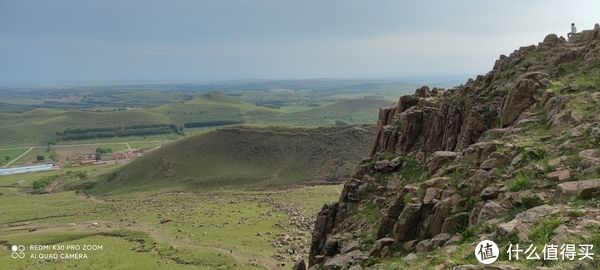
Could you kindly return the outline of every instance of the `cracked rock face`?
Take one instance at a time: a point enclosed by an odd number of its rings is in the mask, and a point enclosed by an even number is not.
[[[600,30],[577,34],[569,41],[555,35],[549,35],[539,44],[519,48],[507,56],[502,55],[489,73],[469,80],[463,85],[448,90],[425,87],[418,88],[413,95],[402,96],[393,107],[380,109],[375,142],[370,156],[359,164],[353,178],[347,181],[338,202],[324,207],[318,217],[313,235],[309,266],[317,264],[327,269],[343,269],[356,268],[370,256],[385,258],[398,246],[409,252],[430,252],[442,248],[455,251],[464,230],[492,225],[493,232],[479,232],[478,237],[494,236],[504,240],[515,235],[519,240],[528,240],[529,234],[539,220],[564,214],[565,202],[573,198],[586,199],[600,197],[600,179],[580,178],[586,175],[593,175],[600,162],[600,152],[589,142],[600,141],[600,120],[575,109],[572,94],[595,90],[581,90],[579,86],[567,84],[556,86],[556,78],[564,78],[565,67],[575,66],[584,73],[591,68],[600,68]],[[561,217],[572,224],[600,225],[600,212],[586,211],[583,218]],[[543,137],[520,141],[533,133],[531,127],[562,131]],[[586,103],[597,104],[597,94],[584,92]],[[439,269],[472,269],[471,266],[443,265]],[[582,232],[583,225],[576,228],[561,228],[562,232]],[[556,144],[555,139],[565,134],[571,137]],[[514,208],[521,211],[511,220],[507,220]],[[414,162],[422,166],[422,171],[415,171]],[[544,152],[535,147],[546,145]]]

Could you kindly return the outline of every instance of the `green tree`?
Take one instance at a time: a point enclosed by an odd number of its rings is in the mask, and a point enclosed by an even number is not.
[[[112,149],[108,148],[97,148],[95,154],[95,159],[97,160],[101,160],[101,156],[104,154],[113,152],[112,151]]]
[[[6,161],[9,161],[11,158],[12,157],[6,156],[4,157]]]
[[[45,157],[44,155],[37,155],[36,159],[38,160],[36,161],[42,161],[46,158]]]

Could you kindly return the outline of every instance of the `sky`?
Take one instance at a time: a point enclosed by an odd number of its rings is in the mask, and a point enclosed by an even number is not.
[[[247,79],[356,78],[398,78],[418,76],[439,76],[486,73],[500,54],[508,54],[518,47],[537,43],[550,33],[566,36],[573,21],[579,29],[592,29],[594,24],[600,21],[600,1],[530,0],[460,0],[450,1],[350,0],[31,0],[0,0],[0,86],[53,83],[139,81],[209,81]]]

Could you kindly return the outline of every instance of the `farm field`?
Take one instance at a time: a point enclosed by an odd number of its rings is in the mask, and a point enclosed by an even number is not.
[[[15,163],[13,162],[20,157],[28,151],[28,148],[14,148],[12,149],[6,149],[0,150],[0,167],[2,167],[11,163]]]
[[[69,145],[62,145],[40,146],[26,148],[4,149],[0,149],[0,155],[4,157],[2,165],[18,166],[31,165],[41,163],[54,163],[60,165],[69,165],[76,164],[80,158],[92,156],[98,148],[108,150],[112,153],[116,152],[136,150],[147,151],[153,150],[172,141],[148,141],[119,142],[95,143],[88,143]],[[7,156],[11,159],[6,159]]]

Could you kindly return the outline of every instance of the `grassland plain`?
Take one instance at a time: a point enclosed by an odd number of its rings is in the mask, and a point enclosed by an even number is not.
[[[373,138],[372,129],[368,126],[363,127],[325,128],[241,127],[222,129],[204,134],[183,139],[151,152],[143,158],[126,165],[120,170],[105,177],[89,191],[94,194],[113,193],[123,193],[135,190],[145,190],[159,188],[190,188],[194,190],[210,190],[216,188],[232,187],[236,188],[243,187],[251,188],[279,186],[310,181],[344,180],[354,168],[355,164],[368,153]]]
[[[68,175],[85,175],[85,179],[69,180],[67,174],[59,171],[0,177],[0,242],[2,246],[0,262],[4,269],[228,269],[280,269],[291,264],[295,256],[304,256],[305,250],[296,250],[290,255],[290,249],[302,245],[306,247],[309,240],[309,229],[297,226],[289,211],[282,211],[281,205],[298,210],[303,219],[312,220],[319,206],[336,199],[342,187],[338,185],[291,187],[283,189],[257,191],[237,190],[202,192],[191,192],[179,190],[158,190],[94,197],[88,196],[65,190],[39,195],[30,193],[34,182],[46,177],[58,176],[59,181],[86,181],[121,168],[117,166],[100,166],[102,167],[73,169]],[[30,259],[31,254],[62,253],[55,251],[30,252],[29,245],[46,245],[101,245],[103,250],[85,251],[87,259],[74,260]],[[10,248],[14,244],[28,246],[25,259],[11,259]],[[78,170],[87,170],[81,174]],[[274,202],[281,207],[274,207]]]
[[[203,95],[182,101],[146,108],[128,108],[121,110],[97,111],[86,111],[70,109],[39,108],[28,111],[15,113],[9,112],[0,112],[0,147],[7,148],[22,146],[37,146],[51,143],[66,144],[98,142],[115,142],[149,140],[175,140],[183,135],[163,129],[162,133],[151,134],[148,130],[135,132],[124,133],[123,129],[142,126],[173,125],[180,127],[188,126],[190,133],[199,133],[194,127],[200,126],[205,127],[244,123],[266,125],[304,126],[308,127],[356,124],[373,124],[380,107],[389,105],[392,101],[379,98],[367,97],[318,103],[310,106],[294,105],[291,110],[286,107],[275,109],[244,102],[220,93],[210,92]],[[66,131],[99,129],[112,128],[121,131],[120,137],[94,137],[72,140],[62,134]]]

